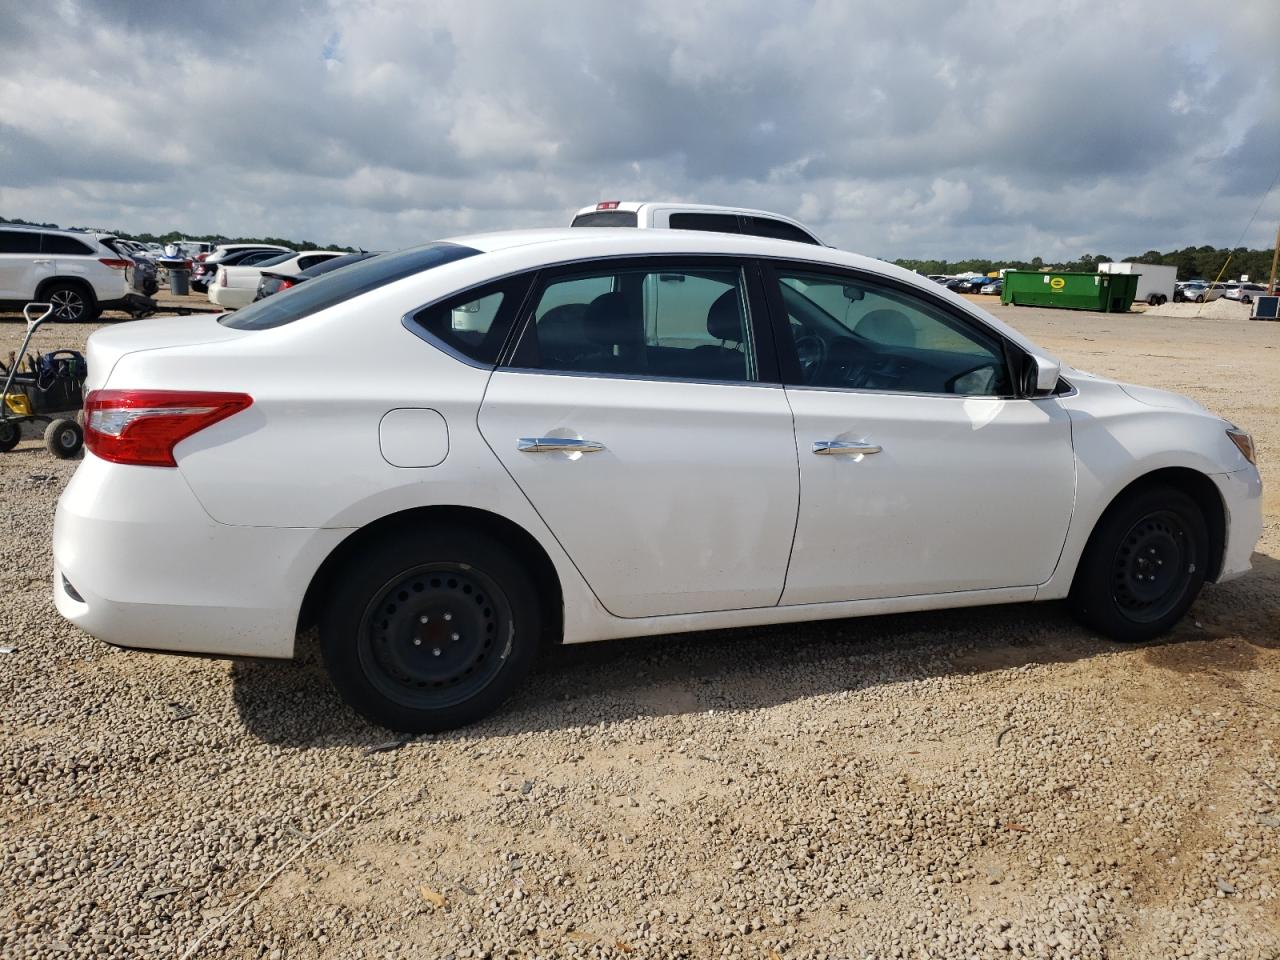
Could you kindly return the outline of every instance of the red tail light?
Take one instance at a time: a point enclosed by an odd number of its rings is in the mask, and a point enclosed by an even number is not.
[[[227,275],[228,277],[226,268],[220,268],[218,272],[218,285],[224,287],[228,286]]]
[[[278,290],[282,290],[290,288],[295,285],[295,281],[288,279],[280,279]]]
[[[131,266],[131,261],[127,259],[100,258],[99,262],[105,266],[114,269],[126,269]]]
[[[94,390],[85,399],[85,445],[95,456],[115,463],[169,467],[177,466],[172,452],[178,443],[200,431],[249,407],[253,402],[251,397],[241,393],[155,390]]]
[[[618,208],[621,202],[617,201],[604,201],[599,203],[595,206],[597,210],[614,210]]]

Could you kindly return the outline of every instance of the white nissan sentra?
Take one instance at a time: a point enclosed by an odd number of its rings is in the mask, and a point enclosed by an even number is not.
[[[339,692],[365,718],[406,732],[452,728],[493,712],[528,673],[541,644],[1065,597],[1085,624],[1118,641],[1142,641],[1164,633],[1186,612],[1204,583],[1242,575],[1261,531],[1261,484],[1250,436],[1186,398],[1067,369],[1008,326],[928,280],[879,261],[812,245],[704,232],[576,229],[467,236],[368,259],[221,317],[141,321],[99,331],[89,339],[85,458],[58,504],[54,539],[56,604],[62,615],[108,643],[137,649],[290,658],[300,624],[317,623],[325,663]]]

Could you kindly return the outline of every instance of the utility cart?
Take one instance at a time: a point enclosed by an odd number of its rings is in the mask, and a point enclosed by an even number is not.
[[[0,374],[4,383],[0,396],[0,452],[12,451],[22,439],[22,424],[34,423],[45,424],[44,439],[47,447],[54,456],[64,459],[73,458],[82,450],[84,439],[83,430],[78,418],[83,406],[83,387],[87,371],[83,356],[75,350],[60,350],[28,358],[27,351],[35,331],[53,315],[53,305],[48,303],[28,303],[22,311],[27,322],[27,332],[21,347],[11,358],[7,366],[0,360]]]

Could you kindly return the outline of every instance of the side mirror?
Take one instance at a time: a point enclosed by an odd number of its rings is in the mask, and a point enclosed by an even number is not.
[[[1060,362],[1050,357],[1037,354],[1029,354],[1023,388],[1024,395],[1030,397],[1051,396],[1056,389],[1060,378],[1061,370]]]

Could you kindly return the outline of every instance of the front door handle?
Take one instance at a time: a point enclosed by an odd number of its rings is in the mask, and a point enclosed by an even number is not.
[[[814,441],[812,447],[812,452],[817,455],[846,455],[875,454],[882,451],[882,447],[876,444],[859,441],[849,442],[833,440],[829,441]]]
[[[535,437],[531,438],[519,438],[517,447],[520,452],[537,453],[560,452],[573,453],[590,453],[602,451],[606,449],[603,444],[590,440],[571,438],[547,437]]]
[[[34,259],[30,262],[35,265],[50,265],[53,261],[49,259]]]

